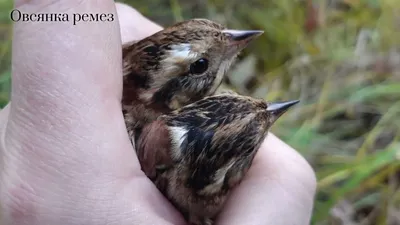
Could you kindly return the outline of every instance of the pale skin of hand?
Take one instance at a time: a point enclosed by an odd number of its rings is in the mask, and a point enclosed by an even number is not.
[[[72,22],[37,23],[16,22],[14,28],[12,70],[12,86],[11,103],[0,112],[1,143],[0,150],[0,201],[1,208],[0,224],[37,225],[54,224],[75,225],[79,224],[92,225],[113,224],[117,225],[148,224],[186,224],[181,216],[158,191],[142,172],[134,151],[131,146],[125,129],[120,102],[122,89],[121,42],[140,39],[158,31],[161,27],[145,18],[132,8],[109,1],[16,0],[15,5],[21,12],[32,13],[36,12],[81,13],[90,12],[119,13],[113,22],[83,22],[73,27]],[[271,134],[262,145],[252,167],[241,185],[233,191],[224,210],[217,219],[216,224],[230,224],[253,225],[262,224],[285,225],[308,225],[311,214],[316,185],[314,172],[304,158],[293,149]]]

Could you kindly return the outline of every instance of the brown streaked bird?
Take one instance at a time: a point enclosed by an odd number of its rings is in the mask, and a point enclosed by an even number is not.
[[[138,132],[143,125],[154,120],[160,115],[179,108],[202,98],[213,94],[220,85],[225,74],[236,57],[250,42],[263,33],[263,31],[255,30],[230,30],[219,24],[206,19],[192,19],[175,24],[137,42],[128,43],[123,46],[123,96],[122,103],[125,120],[130,138],[133,139],[135,128]]]
[[[207,97],[203,99],[162,116],[144,127],[137,141],[137,152],[142,169],[157,187],[184,216],[193,225],[210,225],[221,210],[231,189],[240,183],[251,165],[254,157],[270,128],[280,116],[299,101],[293,101],[270,103],[263,100],[240,95],[222,94]]]

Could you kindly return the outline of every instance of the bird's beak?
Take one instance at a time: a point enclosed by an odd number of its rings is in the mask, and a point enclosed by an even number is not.
[[[233,54],[237,53],[245,48],[250,42],[258,37],[265,32],[261,30],[232,30],[226,29],[228,30],[223,30],[222,33],[227,36],[228,40],[228,52]]]
[[[294,101],[290,101],[280,102],[270,103],[267,108],[267,110],[272,116],[272,122],[274,122],[281,116],[291,107],[299,103],[299,100],[292,100]]]

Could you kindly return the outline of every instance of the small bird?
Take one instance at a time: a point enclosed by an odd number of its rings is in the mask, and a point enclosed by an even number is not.
[[[156,120],[144,126],[142,132],[137,141],[137,154],[143,171],[152,181],[156,186],[184,216],[193,225],[211,225],[222,208],[231,189],[240,183],[251,165],[254,157],[270,128],[278,118],[292,106],[298,103],[298,100],[292,101],[269,103],[263,100],[241,95],[221,94],[207,97],[161,116]]]
[[[190,19],[176,24],[137,42],[131,42],[123,45],[123,89],[122,106],[128,133],[132,141],[134,137],[135,129],[139,133],[144,124],[151,122],[161,115],[213,94],[220,85],[225,74],[236,57],[250,42],[264,32],[259,30],[229,30],[222,25],[206,19]]]

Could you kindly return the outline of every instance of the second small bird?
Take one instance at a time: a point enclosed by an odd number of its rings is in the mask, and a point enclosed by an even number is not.
[[[281,115],[299,101],[292,101],[276,103],[268,103],[263,100],[240,95],[222,94],[208,97],[158,118],[157,120],[145,126],[136,143],[138,157],[143,171],[154,182],[157,187],[183,214],[190,223],[196,225],[210,225],[221,210],[231,189],[235,187],[242,179],[251,165],[254,157],[262,142],[265,138],[269,129]]]

